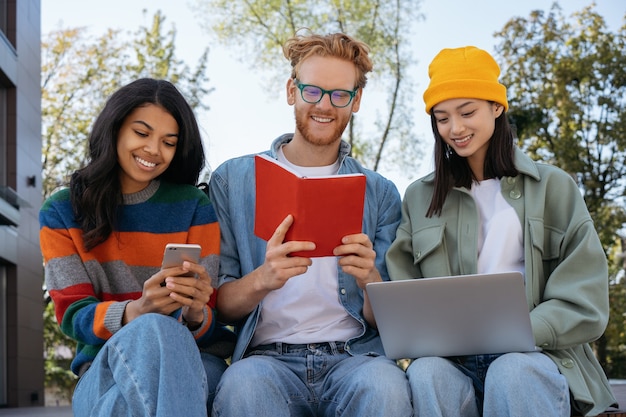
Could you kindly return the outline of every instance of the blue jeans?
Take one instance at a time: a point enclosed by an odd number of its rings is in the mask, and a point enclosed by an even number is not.
[[[117,416],[155,416],[170,417],[175,416],[206,417],[210,409],[218,381],[227,366],[224,360],[205,353],[201,354],[189,330],[172,317],[156,314],[145,314],[126,325],[105,343],[88,370],[80,379],[74,392],[72,406],[75,417]]]
[[[426,357],[417,359],[406,369],[411,387],[415,416],[447,417],[524,417],[570,417],[569,389],[565,377],[559,372],[557,367],[549,357],[539,352],[529,353],[511,353],[500,355],[482,355],[454,358]]]
[[[489,367],[494,360],[501,356],[500,354],[485,354],[481,355],[475,355],[454,357],[448,358],[466,375],[471,379],[474,389],[474,390],[478,412],[481,416],[483,412],[484,393],[485,391],[484,387],[485,381]]]
[[[404,373],[394,362],[382,356],[351,355],[344,350],[344,344],[337,342],[315,344],[291,345],[279,343],[256,347],[242,359],[233,363],[225,372],[218,386],[213,408],[213,417],[237,417],[246,416],[265,417],[314,416],[375,417],[400,417],[412,415],[408,382]]]

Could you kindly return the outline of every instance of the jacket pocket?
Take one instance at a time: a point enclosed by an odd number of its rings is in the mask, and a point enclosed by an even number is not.
[[[541,257],[543,261],[551,261],[559,258],[560,249],[564,236],[564,232],[557,229],[546,227],[541,219],[529,219],[530,232],[533,248],[537,250],[541,253]]]
[[[413,232],[412,236],[412,240],[414,263],[419,266],[423,277],[429,277],[451,275],[449,265],[448,251],[445,242],[444,232],[445,230],[445,224],[439,224],[430,226]]]
[[[531,275],[535,281],[533,288],[536,288],[538,293],[533,295],[536,299],[534,305],[543,297],[543,291],[545,287],[547,278],[558,265],[560,258],[560,249],[562,245],[564,237],[564,232],[557,229],[545,226],[543,220],[535,218],[528,218],[532,250],[532,259],[526,259],[527,269],[530,265]]]

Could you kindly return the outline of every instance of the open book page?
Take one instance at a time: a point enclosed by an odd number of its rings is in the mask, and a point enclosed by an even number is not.
[[[325,256],[333,256],[333,249],[341,244],[341,240],[344,236],[361,232],[365,194],[366,179],[363,174],[347,174],[316,177],[301,177],[288,167],[277,160],[263,154],[255,155],[256,189],[255,234],[265,240],[269,240],[277,227],[289,213],[294,216],[294,222],[286,235],[285,241],[313,241],[317,248],[313,251],[306,251],[290,254],[294,256],[318,257]]]

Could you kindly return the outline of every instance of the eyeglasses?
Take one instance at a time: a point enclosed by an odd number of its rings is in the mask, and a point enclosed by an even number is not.
[[[306,84],[301,84],[298,79],[294,79],[295,86],[300,90],[302,99],[307,103],[314,104],[319,103],[325,94],[329,95],[331,104],[335,107],[339,108],[343,108],[349,105],[357,92],[359,87],[356,87],[353,91],[340,89],[326,90],[318,86]]]

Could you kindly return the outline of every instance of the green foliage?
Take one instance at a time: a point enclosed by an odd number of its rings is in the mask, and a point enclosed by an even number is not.
[[[626,377],[626,256],[626,240],[622,238],[616,240],[613,250],[609,257],[609,264],[613,273],[616,278],[610,282],[609,296],[610,304],[610,319],[604,337],[607,341],[606,346],[606,356],[605,369],[609,377],[622,379]]]
[[[511,19],[496,36],[502,40],[496,49],[502,59],[502,82],[507,85],[510,108],[509,115],[517,130],[519,143],[537,160],[543,160],[561,167],[577,179],[611,265],[611,313],[609,327],[603,338],[596,343],[597,354],[605,369],[612,369],[613,377],[626,378],[626,358],[624,350],[624,286],[613,282],[620,268],[615,268],[611,253],[615,253],[616,239],[626,220],[623,196],[626,192],[625,174],[626,142],[626,24],[616,33],[609,31],[603,18],[596,12],[594,3],[566,19],[555,3],[548,13],[539,10],[532,12],[528,18]]]
[[[75,354],[75,342],[60,331],[60,328],[55,316],[53,303],[47,298],[44,313],[44,343],[45,349],[44,356],[45,382],[46,386],[55,388],[58,396],[70,402],[72,393],[78,377],[70,370],[71,361]]]
[[[306,28],[316,33],[345,32],[370,45],[374,68],[365,94],[374,89],[384,92],[378,100],[383,103],[374,121],[358,119],[361,112],[354,115],[345,139],[353,145],[353,155],[375,171],[384,163],[403,172],[409,172],[416,166],[421,154],[420,143],[411,132],[414,117],[410,103],[414,89],[407,71],[413,63],[409,49],[409,42],[413,25],[423,17],[418,13],[419,1],[397,0],[383,2],[376,0],[321,0],[196,0],[198,18],[204,25],[204,29],[234,51],[241,51],[240,59],[256,71],[260,70],[274,74],[272,83],[276,88],[276,94],[283,92],[284,81],[292,71],[282,52],[282,44],[301,29]],[[361,126],[368,122],[372,125],[365,129]]]
[[[146,77],[166,79],[174,83],[185,96],[193,109],[208,109],[203,99],[213,90],[207,87],[208,79],[206,74],[209,49],[203,51],[196,68],[192,69],[176,58],[175,43],[176,30],[173,28],[164,33],[164,17],[157,11],[150,28],[141,28],[134,34],[111,30],[95,38],[89,35],[84,28],[70,28],[44,34],[42,42],[42,169],[44,198],[48,197],[56,188],[67,185],[68,175],[85,164],[88,156],[87,143],[90,127],[109,95],[123,85],[137,78]],[[54,315],[52,302],[47,297],[44,318],[45,366],[45,379],[47,386],[56,388],[59,394],[69,400],[76,380],[75,376],[68,368],[75,351],[75,342],[63,335]]]
[[[176,84],[194,109],[208,109],[203,99],[213,90],[207,87],[207,74],[208,49],[200,56],[197,68],[191,69],[175,56],[175,44],[176,30],[173,28],[164,33],[164,17],[157,11],[150,28],[141,27],[133,34],[112,30],[94,38],[83,28],[71,28],[44,34],[42,41],[42,161],[44,198],[48,196],[57,188],[66,185],[69,174],[87,162],[87,141],[90,127],[109,95],[123,85],[137,78],[146,77],[166,79]]]

